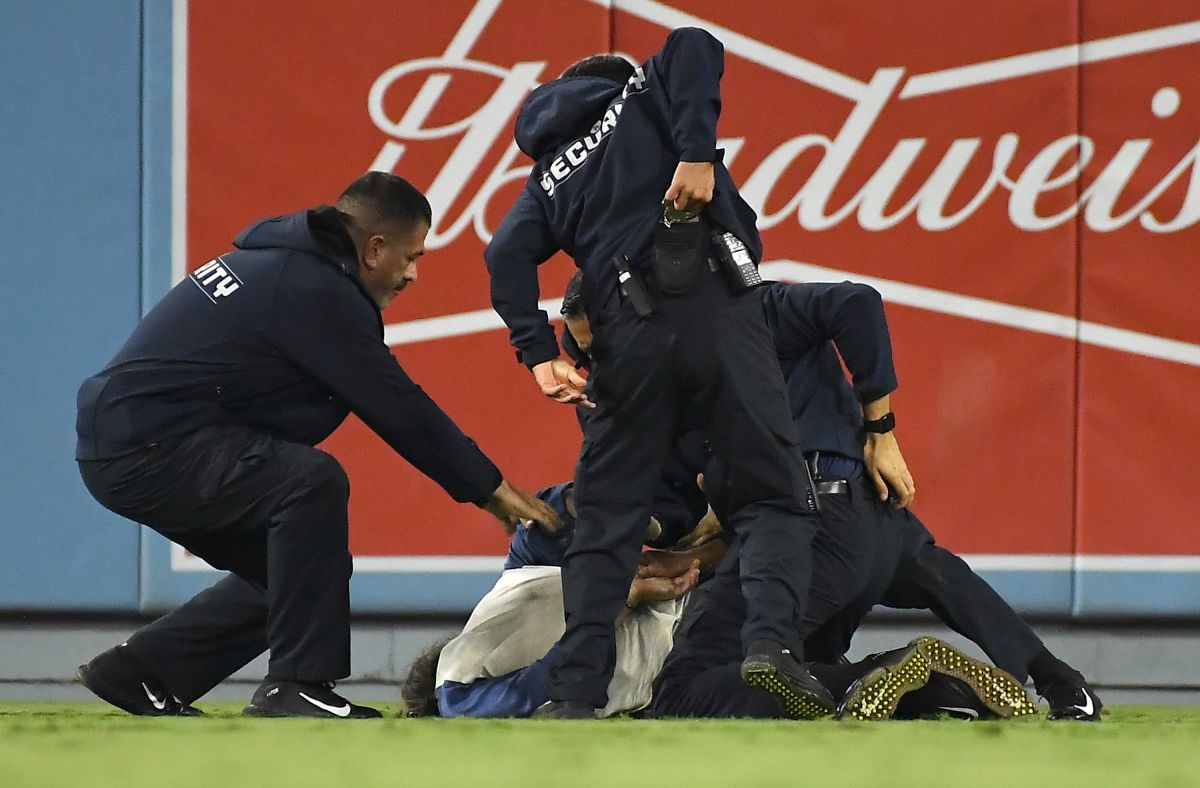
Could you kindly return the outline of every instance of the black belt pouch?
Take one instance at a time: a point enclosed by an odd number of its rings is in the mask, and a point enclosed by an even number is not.
[[[655,228],[652,265],[657,285],[661,293],[667,295],[682,295],[692,291],[697,285],[705,262],[703,254],[703,224],[698,221],[673,223],[669,226],[659,223]]]

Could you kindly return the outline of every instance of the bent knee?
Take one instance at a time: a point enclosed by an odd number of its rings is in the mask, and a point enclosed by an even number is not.
[[[311,454],[306,460],[305,467],[299,476],[305,486],[326,495],[348,499],[350,487],[349,478],[341,464],[332,456],[325,452],[314,449]]]

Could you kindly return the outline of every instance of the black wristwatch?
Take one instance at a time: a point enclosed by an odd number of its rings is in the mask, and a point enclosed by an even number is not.
[[[868,432],[882,434],[892,431],[895,427],[896,422],[894,413],[890,411],[879,419],[873,420],[864,420],[863,427]]]

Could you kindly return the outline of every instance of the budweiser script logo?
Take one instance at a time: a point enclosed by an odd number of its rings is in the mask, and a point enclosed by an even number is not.
[[[831,206],[831,196],[843,182],[853,159],[873,132],[882,111],[895,96],[904,74],[903,68],[880,68],[862,88],[836,136],[808,132],[785,140],[754,166],[741,188],[743,196],[760,215],[759,227],[765,230],[794,217],[809,232],[830,229],[853,215],[859,226],[868,231],[883,231],[910,219],[926,231],[945,231],[968,221],[988,199],[1007,199],[1008,218],[1020,230],[1036,232],[1060,226],[1081,213],[1084,224],[1093,231],[1110,232],[1135,222],[1151,233],[1176,233],[1200,222],[1200,142],[1187,151],[1157,184],[1141,195],[1126,194],[1129,184],[1154,142],[1150,139],[1126,139],[1089,183],[1077,183],[1094,158],[1099,165],[1095,141],[1085,135],[1070,134],[1046,143],[1017,171],[1013,163],[1020,148],[1032,144],[1014,130],[987,143],[979,138],[955,138],[944,151],[929,150],[928,137],[898,139],[884,161],[843,205]],[[437,219],[427,242],[434,248],[451,244],[470,224],[485,243],[492,236],[484,215],[497,190],[511,181],[526,179],[531,167],[518,165],[520,151],[510,143],[463,212],[451,220],[447,214],[475,173],[488,166],[487,157],[501,136],[511,134],[511,122],[523,101],[542,77],[546,62],[519,62],[509,68],[460,57],[415,59],[393,66],[377,78],[368,95],[368,111],[377,128],[388,136],[370,169],[393,171],[411,143],[444,138],[461,138],[427,191]],[[495,78],[496,86],[484,102],[464,116],[443,125],[430,125],[429,118],[455,75],[473,73]],[[821,160],[797,192],[782,203],[774,188],[803,154],[818,149]],[[384,99],[389,90],[404,78],[424,79],[419,93],[396,120],[384,109]],[[895,205],[895,194],[919,157],[939,155],[940,159],[923,184],[903,204]],[[1066,209],[1049,215],[1038,213],[1038,196],[1069,186],[1078,189],[1077,199]],[[1178,91],[1168,86],[1155,91],[1147,109],[1162,120],[1173,116],[1181,103]],[[1185,175],[1188,179],[1184,201],[1173,216],[1163,214],[1154,203]],[[991,156],[991,170],[981,182],[964,183],[964,174],[976,156]],[[745,137],[721,139],[729,164],[743,147]],[[952,193],[972,195],[964,202],[957,196],[955,210],[948,205]],[[1117,202],[1130,206],[1117,212]]]

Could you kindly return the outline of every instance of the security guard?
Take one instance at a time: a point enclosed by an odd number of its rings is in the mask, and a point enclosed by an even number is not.
[[[78,391],[77,458],[87,489],[107,508],[152,528],[231,576],[80,668],[80,679],[100,697],[134,714],[192,714],[190,702],[269,647],[269,671],[245,713],[261,716],[378,717],[379,711],[349,703],[331,687],[350,670],[349,608],[348,479],[335,458],[315,448],[353,411],[394,449],[456,500],[484,507],[511,529],[519,518],[535,518],[553,530],[560,521],[548,506],[504,481],[498,469],[402,369],[383,340],[382,309],[415,278],[432,214],[421,192],[398,176],[375,172],[357,178],[332,206],[260,221],[238,236],[235,250],[206,263],[177,285],[143,320],[113,360]]]
[[[761,292],[806,456],[814,466],[825,516],[838,516],[841,522],[871,523],[884,536],[877,545],[872,578],[858,597],[825,626],[818,646],[811,638],[807,643],[816,658],[835,659],[848,649],[851,636],[872,606],[930,610],[951,628],[978,644],[996,665],[1023,682],[1029,676],[1049,705],[1048,719],[1100,720],[1101,702],[1079,672],[1052,654],[1026,622],[958,556],[940,545],[910,507],[916,490],[895,437],[896,419],[890,408],[890,393],[897,387],[889,332],[880,294],[864,284],[846,283],[774,284]],[[843,374],[842,361],[851,374],[851,382]]]
[[[844,283],[773,284],[759,290],[807,457],[817,471],[817,489],[822,501],[821,524],[814,542],[814,576],[806,611],[806,658],[833,663],[843,655],[866,613],[874,606],[932,610],[942,621],[980,646],[996,665],[1022,682],[1029,676],[1049,705],[1049,719],[1098,720],[1102,705],[1082,674],[1052,654],[1024,620],[959,557],[938,543],[909,507],[916,490],[894,434],[894,414],[873,425],[866,416],[890,413],[890,395],[897,385],[887,321],[880,295],[867,285]],[[714,578],[700,588],[680,629],[676,647],[664,670],[656,707],[661,714],[747,714],[760,707],[764,699],[731,688],[727,669],[739,650],[737,634],[746,613],[738,576],[736,542]],[[652,509],[663,529],[663,543],[673,542],[702,515],[707,504],[693,482],[698,471],[707,470],[706,488],[718,509],[722,508],[723,472],[690,433],[679,439]],[[579,275],[568,283],[562,309],[567,328],[562,346],[582,367],[588,366],[593,336],[584,309]],[[689,556],[660,553],[655,558],[668,558],[668,576]],[[731,533],[719,533],[724,542],[733,542]]]
[[[742,588],[750,607],[742,638],[744,680],[775,692],[791,712],[832,708],[832,697],[798,662],[803,607],[810,581],[815,500],[798,454],[782,379],[753,284],[761,246],[752,209],[741,199],[715,147],[723,58],[722,44],[703,30],[688,28],[672,31],[662,50],[638,68],[612,55],[589,58],[531,94],[518,116],[515,141],[536,162],[524,189],[486,249],[494,306],[510,328],[511,340],[546,396],[594,409],[575,473],[577,533],[563,564],[566,623],[561,659],[551,668],[546,716],[588,717],[604,705],[615,656],[613,625],[634,573],[659,474],[675,437],[685,424],[695,423],[731,470],[730,524],[742,540]],[[583,380],[559,354],[553,331],[538,306],[537,266],[561,248],[572,256],[581,270],[593,333],[592,398],[581,391]]]

